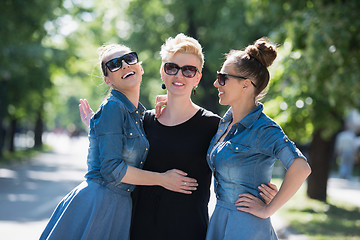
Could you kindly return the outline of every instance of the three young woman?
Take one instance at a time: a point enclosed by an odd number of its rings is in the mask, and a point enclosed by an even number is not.
[[[204,239],[206,235],[209,239],[277,239],[276,235],[271,225],[269,217],[293,195],[310,173],[310,168],[303,156],[275,122],[262,113],[263,107],[258,98],[266,87],[270,77],[267,68],[276,57],[276,48],[265,40],[260,40],[243,51],[230,51],[214,84],[219,90],[219,103],[232,106],[220,122],[219,129],[208,147],[209,143],[218,126],[219,117],[194,104],[191,100],[191,93],[200,81],[203,59],[201,47],[195,39],[180,34],[174,38],[169,38],[162,48],[161,54],[162,58],[161,75],[167,90],[167,106],[157,120],[154,112],[146,112],[144,120],[145,133],[150,143],[150,150],[143,169],[154,171],[164,171],[176,167],[185,171],[198,180],[199,186],[191,195],[181,195],[156,187],[137,187],[133,195],[134,206],[132,215],[131,238],[136,239],[152,238],[157,239]],[[288,171],[278,194],[272,199],[276,190],[260,188],[265,194],[261,194],[257,187],[270,182],[272,169],[276,159],[280,159]],[[206,156],[209,165],[214,174],[217,204],[206,234],[208,217],[207,206],[209,198],[210,172],[206,162]],[[89,107],[84,107],[81,119],[89,112]],[[184,180],[184,186],[189,184]],[[270,204],[265,204],[261,199]],[[267,195],[268,191],[274,191]]]

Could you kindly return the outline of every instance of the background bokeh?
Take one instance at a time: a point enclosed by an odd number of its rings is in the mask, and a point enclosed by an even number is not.
[[[264,35],[279,45],[279,56],[270,68],[271,82],[266,97],[262,100],[267,114],[280,124],[290,138],[306,153],[313,171],[308,180],[307,197],[327,202],[327,181],[330,173],[338,168],[337,156],[334,152],[335,137],[350,121],[351,129],[359,136],[360,130],[358,110],[360,106],[360,31],[359,0],[271,0],[196,0],[105,0],[101,1],[89,0],[1,0],[0,7],[0,157],[24,148],[42,147],[43,132],[60,132],[75,136],[87,133],[87,129],[80,121],[78,109],[79,99],[86,98],[95,110],[106,96],[108,90],[102,79],[97,56],[97,48],[105,43],[120,43],[128,46],[138,53],[145,71],[141,91],[141,101],[148,109],[153,107],[156,95],[165,93],[161,88],[159,51],[162,44],[167,38],[182,32],[199,40],[205,53],[205,63],[202,80],[192,101],[222,116],[227,107],[218,105],[217,91],[212,85],[226,53],[232,49],[242,49]],[[355,162],[354,174],[359,175],[359,162]]]

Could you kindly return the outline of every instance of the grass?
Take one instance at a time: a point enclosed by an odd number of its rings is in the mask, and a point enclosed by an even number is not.
[[[307,198],[306,193],[306,183],[295,195],[294,197],[279,210],[279,215],[284,218],[295,231],[299,233],[307,236],[312,240],[360,240],[360,208],[351,204],[339,201],[329,197],[327,203]],[[274,182],[280,187],[281,180],[277,179]]]
[[[23,162],[35,156],[40,152],[46,152],[51,151],[51,147],[47,145],[43,145],[43,147],[41,148],[32,148],[17,150],[14,152],[4,151],[2,157],[0,157],[0,164],[4,164],[18,162]]]

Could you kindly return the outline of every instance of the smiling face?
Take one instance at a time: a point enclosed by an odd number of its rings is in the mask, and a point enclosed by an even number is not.
[[[166,74],[164,70],[164,66],[162,66],[161,74],[163,82],[165,83],[167,90],[169,94],[178,95],[186,95],[190,97],[192,89],[199,84],[202,75],[200,72],[196,72],[195,76],[192,78],[185,77],[180,69],[179,70],[176,75],[170,75]],[[197,69],[201,70],[201,64],[198,57],[193,54],[181,53],[177,53],[168,60],[168,62],[174,63],[181,67],[186,66],[184,65],[189,65],[197,67]]]
[[[112,72],[107,69],[107,76],[103,77],[106,84],[114,89],[124,93],[130,91],[139,90],[141,81],[142,81],[142,76],[144,72],[142,66],[138,63],[131,65],[127,64],[123,59],[122,61],[122,65],[120,69],[114,72]],[[103,58],[103,62],[107,63],[106,62],[112,59],[120,57],[130,52],[129,50],[121,49],[115,49],[109,53]]]
[[[245,96],[248,85],[245,80],[240,80],[236,78],[228,76],[224,86],[221,86],[217,80],[215,80],[214,85],[218,90],[219,103],[222,105],[233,105],[242,100]],[[232,62],[225,61],[225,62],[220,71],[218,72],[223,73],[224,73],[236,76],[239,75],[235,70],[234,64],[230,63]]]

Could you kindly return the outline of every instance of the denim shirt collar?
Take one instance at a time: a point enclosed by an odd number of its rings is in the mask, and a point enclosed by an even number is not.
[[[259,118],[263,111],[263,105],[262,103],[258,103],[258,106],[248,114],[238,123],[236,123],[236,125],[240,124],[242,125],[246,128],[250,128],[256,121]],[[222,121],[224,123],[229,123],[232,121],[233,117],[233,111],[231,106],[225,114]]]
[[[129,113],[133,113],[137,111],[139,111],[140,116],[144,116],[143,115],[145,112],[146,108],[139,102],[138,108],[136,108],[124,94],[118,91],[113,89],[111,92],[111,95],[118,99],[122,102],[124,103],[125,107],[128,111]]]

